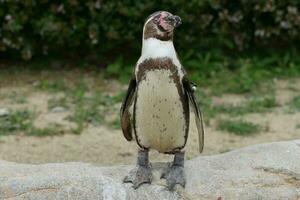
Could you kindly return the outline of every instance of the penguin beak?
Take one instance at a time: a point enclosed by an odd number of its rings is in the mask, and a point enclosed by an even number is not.
[[[182,22],[180,17],[176,15],[171,15],[173,16],[169,16],[168,15],[167,20],[169,23],[171,25],[176,28],[177,27],[181,25],[182,23]]]
[[[182,23],[181,18],[179,16],[175,15],[174,17],[173,15],[174,20],[175,24],[174,22],[174,27],[177,27],[181,25]]]

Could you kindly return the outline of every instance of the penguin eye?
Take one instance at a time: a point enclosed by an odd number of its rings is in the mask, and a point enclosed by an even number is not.
[[[161,14],[160,16],[160,14],[156,16],[155,16],[152,21],[153,21],[154,24],[159,24]]]

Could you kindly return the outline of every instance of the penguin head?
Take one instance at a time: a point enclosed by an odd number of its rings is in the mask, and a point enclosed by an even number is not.
[[[182,22],[180,17],[176,15],[174,15],[166,11],[159,11],[150,15],[146,20],[144,27],[143,35],[144,39],[153,38],[154,38],[165,41],[172,40],[173,36],[174,29],[179,26]]]

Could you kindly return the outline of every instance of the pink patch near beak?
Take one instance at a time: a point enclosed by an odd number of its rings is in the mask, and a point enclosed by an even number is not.
[[[164,27],[162,28],[168,32],[173,30],[173,26],[172,26],[167,22],[163,19],[168,15],[164,13],[162,14],[161,15],[159,19],[159,25],[162,27]]]

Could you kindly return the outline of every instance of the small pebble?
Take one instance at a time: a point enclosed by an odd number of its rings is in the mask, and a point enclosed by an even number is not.
[[[53,108],[52,107],[51,112],[57,113],[60,112],[64,112],[68,110],[64,107],[58,106]]]
[[[0,117],[4,117],[10,114],[10,113],[9,109],[5,108],[0,108]]]

